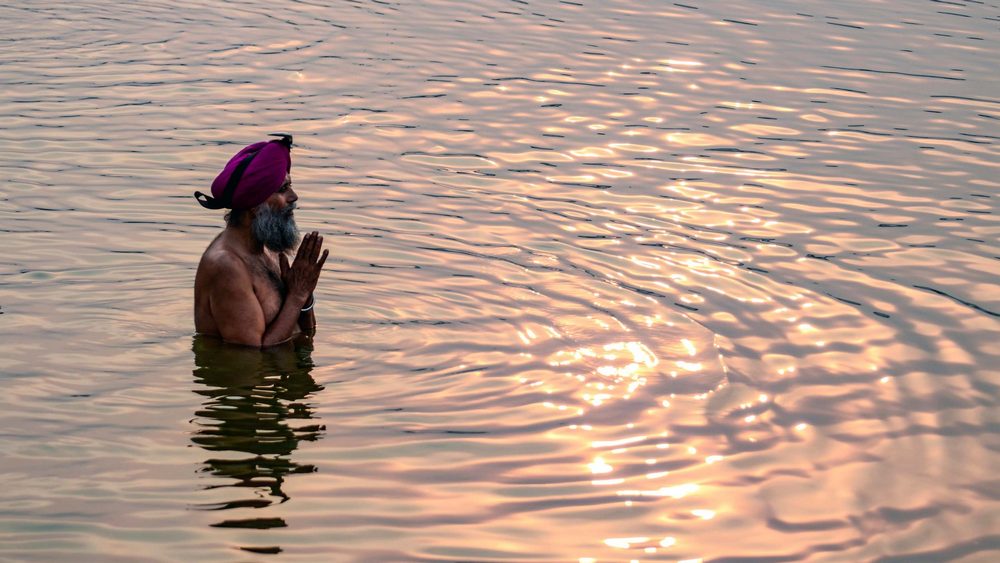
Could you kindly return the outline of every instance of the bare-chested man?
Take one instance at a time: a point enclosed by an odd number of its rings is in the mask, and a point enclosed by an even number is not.
[[[199,333],[217,336],[228,342],[261,348],[282,343],[303,332],[311,334],[316,327],[313,292],[329,250],[321,251],[323,238],[315,232],[305,235],[291,264],[286,257],[298,242],[299,237],[293,214],[298,197],[292,188],[290,174],[291,135],[280,135],[281,139],[252,144],[236,154],[213,182],[211,197],[196,191],[195,196],[204,207],[211,209],[232,209],[226,216],[227,227],[207,248],[200,261],[195,281],[195,326]]]

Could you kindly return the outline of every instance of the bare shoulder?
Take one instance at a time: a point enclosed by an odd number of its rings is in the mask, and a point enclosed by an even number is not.
[[[205,250],[198,267],[199,275],[208,278],[219,278],[226,280],[249,278],[248,264],[240,254],[227,247],[216,240]]]

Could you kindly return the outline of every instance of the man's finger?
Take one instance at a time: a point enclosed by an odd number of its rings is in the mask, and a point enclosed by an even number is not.
[[[323,269],[322,268],[329,254],[329,250],[327,249],[328,250],[324,250],[322,256],[317,264],[317,270]]]
[[[304,236],[303,240],[296,254],[296,262],[303,260],[308,260],[311,253],[312,237],[311,233]]]
[[[323,237],[318,235],[316,241],[314,248],[314,253],[313,262],[319,256],[323,241]]]
[[[313,232],[308,234],[309,240],[309,245],[304,249],[303,258],[305,260],[311,265],[315,262],[317,252],[316,249],[316,244],[317,236],[315,232]]]

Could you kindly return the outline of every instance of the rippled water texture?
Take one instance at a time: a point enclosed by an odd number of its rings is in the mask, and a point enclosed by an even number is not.
[[[1000,7],[992,1],[498,1],[182,2],[18,3],[0,8],[0,169],[0,383],[0,558],[46,560],[533,561],[994,561],[1000,558],[998,400],[1000,381],[999,73]],[[314,342],[259,353],[194,338],[191,308],[194,267],[223,220],[194,201],[233,152],[274,130],[295,133],[294,174],[303,229],[322,231],[332,252],[317,295],[320,330]]]

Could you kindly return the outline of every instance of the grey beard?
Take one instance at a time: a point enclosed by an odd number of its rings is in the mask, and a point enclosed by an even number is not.
[[[254,238],[270,250],[277,252],[286,252],[294,248],[299,243],[299,234],[292,212],[296,207],[294,203],[279,211],[274,209],[265,202],[258,206],[251,222],[251,232]]]

